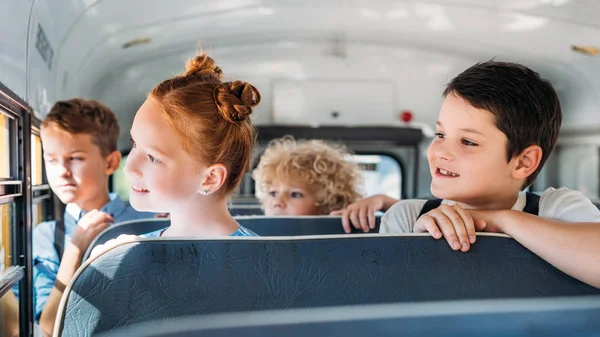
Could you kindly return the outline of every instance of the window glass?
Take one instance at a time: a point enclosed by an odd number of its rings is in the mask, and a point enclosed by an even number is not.
[[[128,156],[123,156],[118,170],[113,173],[112,178],[112,184],[113,192],[117,193],[123,201],[129,201],[130,183],[128,178],[124,171],[125,164]]]
[[[41,140],[39,136],[32,134],[31,137],[31,161],[32,185],[34,186],[43,184],[43,168],[42,151]]]
[[[0,218],[2,226],[2,229],[0,233],[0,272],[13,264],[11,262],[12,258],[11,242],[12,240],[12,224],[13,220],[12,213],[12,203],[6,203],[4,204],[0,204]]]
[[[4,178],[7,179],[11,178],[10,165],[10,161],[5,159],[10,157],[10,140],[9,136],[10,126],[10,119],[6,116],[0,112],[0,178]]]
[[[44,217],[44,202],[37,202],[32,205],[32,222],[33,226],[35,226],[45,220]]]
[[[402,179],[400,164],[392,157],[385,155],[352,155],[353,159],[359,164],[362,170],[363,182],[364,182],[363,189],[366,197],[378,194],[384,194],[394,198],[399,199],[401,195]]]

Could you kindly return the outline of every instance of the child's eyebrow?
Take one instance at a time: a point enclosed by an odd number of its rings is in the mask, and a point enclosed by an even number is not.
[[[86,153],[86,151],[77,149],[75,149],[68,151],[66,154],[70,155],[76,153]],[[54,152],[50,152],[46,151],[45,150],[44,155],[52,156],[56,154]]]
[[[484,134],[474,129],[468,128],[464,128],[460,129],[460,130],[467,133],[472,133],[476,134],[481,135],[483,136]]]
[[[471,128],[462,128],[459,130],[468,133],[472,133],[484,136],[484,134],[483,133]],[[443,125],[440,121],[436,121],[436,125],[440,127],[443,127]]]
[[[161,150],[157,147],[149,144],[143,144],[143,147],[147,148],[154,152],[156,152],[162,156],[167,157],[169,156],[165,152]],[[130,131],[130,135],[131,139],[135,141],[132,133]],[[138,143],[137,140],[136,143]]]
[[[164,157],[168,157],[168,155],[163,151],[158,148],[151,145],[147,145],[146,147],[152,151],[157,153]]]

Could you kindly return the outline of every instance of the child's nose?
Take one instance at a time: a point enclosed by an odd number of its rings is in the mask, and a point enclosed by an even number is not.
[[[447,152],[439,151],[437,152],[436,153],[436,157],[439,159],[445,160],[449,160],[450,157],[448,153]]]
[[[67,166],[63,164],[59,164],[58,167],[59,173],[61,177],[69,177],[71,174],[71,172]]]
[[[137,165],[135,163],[135,156],[133,153],[129,153],[131,154],[127,157],[126,163],[124,169],[125,173],[131,176],[136,177],[141,177],[141,172],[137,169]]]
[[[276,197],[273,202],[273,207],[276,208],[285,208],[285,203],[282,199],[281,197]]]
[[[439,145],[433,150],[434,154],[438,159],[443,160],[452,160],[454,157],[451,152],[451,149],[448,149],[448,147],[444,145]]]

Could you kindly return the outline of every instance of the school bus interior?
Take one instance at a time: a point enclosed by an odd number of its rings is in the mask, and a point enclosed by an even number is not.
[[[132,147],[129,131],[136,112],[154,85],[184,70],[184,65],[200,48],[216,59],[228,78],[249,81],[261,90],[262,102],[251,115],[258,134],[258,146],[253,165],[270,140],[286,135],[336,141],[347,145],[362,168],[365,195],[384,194],[396,198],[429,198],[431,178],[426,154],[433,137],[445,84],[472,64],[492,59],[523,63],[550,80],[559,96],[564,117],[557,146],[530,190],[539,193],[550,187],[564,186],[580,192],[600,206],[600,2],[592,0],[216,0],[5,0],[0,3],[0,299],[0,323],[14,322],[14,330],[0,330],[0,336],[40,336],[33,319],[32,260],[33,230],[40,222],[61,217],[64,209],[51,190],[45,175],[39,125],[56,101],[76,97],[100,100],[116,112],[121,128],[118,146],[125,159]],[[390,336],[404,330],[409,335],[471,335],[490,332],[494,336],[548,335],[552,332],[598,334],[597,306],[576,295],[598,295],[599,290],[565,275],[507,236],[484,236],[471,253],[459,256],[447,249],[444,242],[409,236],[343,235],[343,231],[328,219],[269,218],[260,215],[255,182],[247,175],[231,201],[230,210],[259,234],[278,236],[253,239],[167,241],[149,240],[119,246],[83,264],[62,302],[54,336],[89,336],[136,323],[135,331],[161,337],[152,325],[161,320],[201,315],[187,330],[165,327],[164,336],[275,335],[356,335]],[[109,229],[96,238],[98,245],[122,233],[143,234],[140,221]],[[123,170],[124,161],[111,179],[111,189],[128,201],[129,183]],[[348,316],[356,318],[350,326],[334,312],[347,304]],[[275,309],[297,309],[305,321],[289,320],[294,314]],[[437,301],[432,316],[423,311],[426,301]],[[501,324],[492,308],[497,305],[506,309]],[[367,311],[398,313],[390,316],[360,316]],[[256,310],[272,310],[274,315],[258,320]],[[211,325],[217,313],[227,313],[216,321],[243,323]],[[169,220],[146,221],[157,230]],[[19,289],[18,299],[9,298],[14,285]],[[172,262],[173,274],[160,268]],[[459,325],[475,325],[468,334]],[[446,332],[448,321],[459,322]],[[18,323],[9,313],[19,311]],[[516,297],[523,302],[501,302]],[[188,275],[178,281],[172,275]]]

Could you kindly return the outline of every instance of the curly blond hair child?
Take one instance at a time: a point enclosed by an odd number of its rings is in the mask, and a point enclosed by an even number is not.
[[[361,198],[359,191],[362,180],[359,166],[350,158],[350,154],[344,146],[326,142],[321,140],[295,140],[291,135],[271,141],[261,158],[259,164],[252,174],[258,185],[257,195],[263,206],[266,215],[270,216],[277,215],[324,215],[344,208]]]

